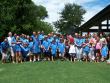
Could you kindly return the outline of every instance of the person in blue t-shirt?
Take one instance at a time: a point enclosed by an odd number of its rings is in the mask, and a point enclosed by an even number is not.
[[[7,53],[9,47],[8,40],[7,39],[3,39],[5,40],[1,43],[1,47],[2,59],[2,64],[6,63]]]
[[[22,43],[21,39],[20,41],[20,36],[17,36],[16,39],[15,51],[16,55],[16,63],[20,62],[21,64],[22,62],[22,57],[21,50],[21,46],[20,46]]]
[[[51,60],[54,61],[55,56],[56,58],[57,49],[57,45],[55,41],[56,40],[53,40],[51,46],[50,44],[51,52],[52,56],[51,54]]]
[[[105,61],[107,57],[108,53],[108,48],[106,43],[104,42],[103,41],[101,52],[101,57],[102,55],[101,61]]]
[[[90,53],[90,47],[91,47],[88,40],[85,40],[85,43],[83,45],[83,59],[87,61],[86,62],[88,61]]]
[[[16,43],[16,36],[18,35],[14,34],[13,38],[12,36],[12,42],[11,40],[12,44],[12,48],[14,52],[15,55],[15,49],[16,51],[15,47]]]
[[[49,43],[50,44],[51,44],[53,40],[51,38],[49,33],[48,36],[47,40]]]
[[[60,43],[59,41],[58,45],[59,57],[63,60],[65,59],[65,55],[64,57],[65,53],[65,47],[64,40],[62,39],[60,39]]]
[[[42,31],[43,32],[38,32],[38,38],[42,45],[44,37],[44,32]]]
[[[76,54],[78,61],[81,61],[82,55],[81,57],[82,53],[82,49],[83,41],[80,35],[79,34],[77,38],[75,38],[75,40],[76,52]]]
[[[44,55],[48,61],[49,60],[51,59],[49,58],[50,56],[50,51],[49,47],[50,49],[50,44],[47,39],[47,37],[46,35],[43,41],[42,46],[42,47]]]
[[[38,62],[40,60],[40,56],[41,50],[40,48],[41,44],[39,40],[38,41],[38,36],[36,35],[37,36],[33,38],[33,50],[34,58],[34,62],[35,62],[37,58]]]

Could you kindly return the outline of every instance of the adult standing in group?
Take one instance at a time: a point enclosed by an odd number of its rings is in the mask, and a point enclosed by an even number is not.
[[[76,51],[76,54],[78,61],[81,61],[82,55],[82,48],[83,42],[80,34],[79,33],[78,37],[75,38]]]
[[[14,49],[12,47],[12,40],[13,42],[12,32],[9,32],[8,35],[7,39],[9,44],[9,50],[11,54],[13,64],[14,62],[15,64],[15,58]]]
[[[108,50],[109,52],[108,51],[109,56],[108,56],[110,60],[110,35],[108,35],[106,39],[107,43]]]

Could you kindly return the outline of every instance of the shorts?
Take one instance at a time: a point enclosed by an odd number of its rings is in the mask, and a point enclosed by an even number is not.
[[[11,54],[11,56],[15,56],[15,47],[13,50],[13,47],[10,47],[9,50]]]
[[[59,53],[60,58],[61,57],[64,57],[64,53]]]
[[[44,56],[50,56],[51,55],[50,52],[44,52]]]
[[[100,53],[100,49],[96,49],[95,52],[96,53]]]
[[[76,55],[76,53],[70,53],[68,54],[72,57],[75,57]]]
[[[2,60],[5,59],[6,59],[7,55],[6,53],[2,52]]]
[[[55,55],[57,54],[52,54],[53,57],[57,56]]]
[[[89,56],[90,54],[90,52],[83,52],[83,56]]]
[[[29,56],[33,56],[33,54],[34,53],[30,52],[26,55]]]
[[[40,55],[42,53],[40,52],[36,53],[32,53],[35,55]]]

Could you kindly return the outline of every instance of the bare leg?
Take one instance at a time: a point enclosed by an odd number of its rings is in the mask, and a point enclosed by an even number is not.
[[[20,51],[19,53],[19,60],[21,64],[22,62],[22,56]]]
[[[30,62],[32,62],[32,55],[30,55],[30,56],[29,59],[30,57]]]
[[[51,60],[54,61],[53,56],[51,56]]]
[[[17,51],[16,53],[16,63],[20,62],[19,61],[19,56]]]

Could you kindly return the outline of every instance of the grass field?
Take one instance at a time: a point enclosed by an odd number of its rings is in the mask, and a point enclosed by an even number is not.
[[[10,64],[12,63],[2,64],[0,62],[0,83],[110,83],[110,65],[108,65],[105,63],[87,63],[83,62],[83,63],[80,62],[72,63],[68,61],[57,61],[53,62],[35,62],[33,63],[27,62],[20,64]]]

